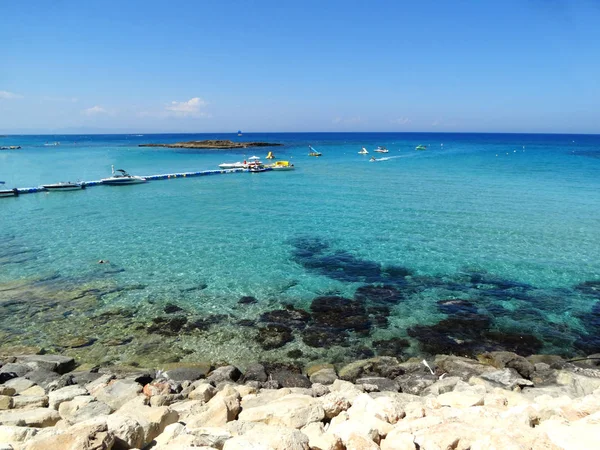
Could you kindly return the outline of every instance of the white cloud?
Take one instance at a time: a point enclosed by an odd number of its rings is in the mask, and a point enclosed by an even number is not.
[[[389,121],[393,124],[400,125],[405,125],[410,124],[412,123],[411,119],[410,119],[406,117],[400,117],[402,118],[394,119],[393,119]]]
[[[21,95],[6,91],[0,91],[0,99],[19,99],[24,97]]]
[[[108,111],[101,107],[97,105],[90,108],[84,109],[84,110],[80,112],[84,115],[91,116],[99,114],[103,114],[108,113]]]
[[[164,108],[172,115],[185,117],[189,116],[194,117],[207,117],[210,115],[200,109],[207,105],[207,102],[197,96],[187,101],[181,102],[171,101],[173,102]]]

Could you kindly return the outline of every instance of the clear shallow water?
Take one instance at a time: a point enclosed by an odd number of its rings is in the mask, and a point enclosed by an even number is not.
[[[600,177],[600,136],[448,134],[304,134],[190,135],[102,136],[13,136],[0,139],[2,145],[22,145],[22,151],[0,151],[0,178],[9,187],[24,187],[65,180],[96,180],[109,175],[111,164],[138,175],[213,169],[220,163],[238,161],[255,154],[264,157],[269,149],[253,149],[248,152],[138,148],[138,144],[213,138],[282,142],[284,147],[271,148],[279,159],[290,159],[298,170],[283,173],[233,174],[149,182],[143,185],[120,187],[98,186],[75,192],[33,194],[0,200],[0,283],[51,275],[66,285],[108,280],[118,286],[144,285],[138,289],[125,290],[98,304],[98,308],[132,307],[142,311],[168,301],[199,314],[227,314],[218,327],[236,329],[239,319],[257,319],[259,314],[288,303],[308,310],[315,296],[331,294],[352,298],[360,286],[392,284],[404,293],[401,300],[388,304],[387,327],[372,326],[369,333],[352,334],[352,345],[373,347],[372,340],[406,336],[410,326],[438,323],[448,317],[435,302],[450,298],[468,299],[478,307],[478,314],[493,318],[486,328],[503,331],[535,330],[546,351],[574,352],[573,344],[592,329],[584,317],[595,306],[596,296],[573,286],[600,279]],[[224,353],[223,359],[243,358],[243,342],[228,348],[225,336],[211,342],[215,354]],[[292,342],[276,350],[265,350],[266,356],[299,346],[309,353],[298,334]],[[523,295],[505,291],[489,280],[509,280]],[[391,153],[357,155],[362,145],[370,150],[384,144]],[[259,303],[243,309],[237,303],[241,296],[255,296]],[[408,269],[409,277],[389,275],[386,268]],[[324,154],[321,158],[307,157],[309,143]],[[410,351],[419,351],[418,338],[412,335]],[[413,150],[418,143],[429,146],[425,153]],[[390,159],[372,163],[367,160],[373,155]],[[96,264],[99,259],[110,260],[110,266]],[[472,275],[485,273],[483,282]],[[548,337],[558,328],[559,338]],[[61,146],[43,146],[58,140]],[[451,326],[470,327],[462,321]]]

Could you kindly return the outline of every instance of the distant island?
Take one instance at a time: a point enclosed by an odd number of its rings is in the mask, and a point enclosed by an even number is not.
[[[284,144],[261,142],[235,142],[228,140],[205,140],[201,141],[195,141],[181,142],[170,144],[139,144],[139,147],[157,147],[178,148],[201,149],[239,149],[252,147],[282,146]]]

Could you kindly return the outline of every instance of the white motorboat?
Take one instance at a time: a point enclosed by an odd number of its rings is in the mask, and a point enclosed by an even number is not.
[[[369,153],[365,147],[364,147],[361,149],[362,150],[357,153],[361,154],[367,154]]]
[[[247,165],[241,162],[237,162],[233,163],[223,163],[218,166],[219,167],[223,169],[224,169],[245,168],[246,166]]]
[[[133,176],[127,173],[125,170],[119,169],[115,171],[114,166],[111,166],[112,172],[112,176],[101,180],[102,184],[113,185],[125,185],[138,184],[148,182],[145,178],[138,176]]]
[[[43,185],[41,186],[50,191],[65,191],[80,190],[85,187],[84,183],[70,182],[60,182],[52,184]]]
[[[18,194],[18,190],[16,189],[9,189],[5,190],[0,190],[0,197],[10,197],[17,196]]]
[[[374,152],[383,153],[388,153],[389,151],[386,147],[382,147],[380,145],[377,149],[373,150]]]

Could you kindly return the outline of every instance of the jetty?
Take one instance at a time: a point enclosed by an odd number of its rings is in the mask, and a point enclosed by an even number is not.
[[[280,146],[284,145],[279,143],[257,142],[234,142],[230,140],[205,140],[201,141],[191,141],[166,144],[159,143],[139,144],[138,147],[160,147],[173,148],[196,149],[209,149],[218,150],[243,149],[253,147],[261,147]]]
[[[148,181],[157,180],[162,180],[193,177],[236,173],[251,172],[246,168],[236,168],[232,169],[224,169],[173,173],[142,176]],[[35,193],[49,191],[42,186],[36,186],[34,187],[16,188],[16,195]],[[81,182],[82,186],[86,188],[101,185],[106,185],[100,180],[95,180],[91,181],[85,181]],[[271,171],[271,168],[265,168],[265,171]]]

